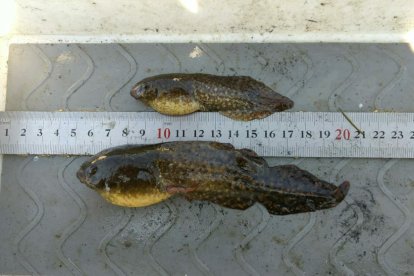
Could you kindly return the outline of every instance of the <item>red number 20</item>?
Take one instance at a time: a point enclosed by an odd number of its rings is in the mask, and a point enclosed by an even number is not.
[[[337,140],[341,140],[342,138],[346,140],[350,140],[350,130],[348,129],[344,129],[344,130],[339,128],[337,129],[336,130],[336,134],[337,134],[335,139]]]

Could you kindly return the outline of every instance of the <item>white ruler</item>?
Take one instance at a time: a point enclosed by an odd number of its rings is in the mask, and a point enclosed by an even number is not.
[[[165,116],[154,112],[0,112],[0,154],[68,154],[83,155],[94,154],[104,149],[125,144],[150,144],[171,141],[215,141],[233,144],[237,148],[250,148],[262,156],[317,157],[357,157],[380,158],[414,158],[414,113],[346,113],[347,118],[341,113],[317,112],[291,112],[277,113],[264,119],[247,122],[234,121],[217,113],[195,113],[191,115],[178,117]]]

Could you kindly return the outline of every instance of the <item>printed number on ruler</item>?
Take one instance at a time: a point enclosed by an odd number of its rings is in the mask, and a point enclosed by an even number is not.
[[[168,128],[170,127],[151,129],[140,128],[134,129],[127,126],[112,128],[105,127],[103,123],[101,126],[79,126],[67,124],[63,124],[50,128],[46,128],[30,125],[27,122],[24,127],[17,128],[1,126],[3,138],[18,139],[25,139],[30,138],[30,141],[35,143],[37,139],[42,139],[42,137],[68,139],[82,139],[93,138],[97,136],[102,138],[121,137],[127,138],[132,135],[136,138],[144,138],[152,140],[165,140],[185,138],[185,140],[202,138],[209,139],[218,139],[222,140],[229,139],[254,139],[258,138],[265,139],[317,139],[341,141],[342,140],[365,139],[379,140],[382,139],[401,140],[403,139],[414,140],[414,130],[405,131],[397,130],[386,131],[382,130],[359,131],[348,128],[325,129],[321,130],[297,129],[285,129],[281,130],[269,129],[260,129],[256,128],[250,129],[225,129],[225,130],[214,128],[197,129],[187,128]]]
[[[0,153],[90,154],[102,149],[125,144],[149,144],[172,141],[186,141],[199,140],[231,143],[237,148],[249,148],[254,150],[260,155],[268,156],[375,157],[391,157],[414,158],[414,114],[409,113],[401,114],[350,113],[360,131],[353,126],[339,113],[284,113],[274,114],[264,119],[247,122],[234,121],[215,113],[197,113],[189,116],[177,117],[165,116],[151,112],[135,113],[123,112],[117,113],[97,112],[93,113],[81,112],[56,113],[40,112],[6,112],[0,114]]]

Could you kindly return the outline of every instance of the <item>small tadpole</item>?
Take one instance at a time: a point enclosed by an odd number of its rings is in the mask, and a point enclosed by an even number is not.
[[[338,108],[339,110],[347,121],[358,131],[358,133],[362,134],[363,133],[365,132],[362,130],[357,126],[356,125],[351,119],[351,118],[344,113],[344,111],[339,108]]]

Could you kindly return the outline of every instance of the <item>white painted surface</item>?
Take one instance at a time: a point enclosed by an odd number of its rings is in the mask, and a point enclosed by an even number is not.
[[[99,35],[104,40],[112,37],[122,41],[130,39],[136,40],[143,38],[150,40],[189,41],[258,41],[361,41],[402,41],[414,28],[414,3],[408,0],[386,1],[365,0],[343,1],[283,1],[215,0],[211,1],[189,0],[162,0],[158,1],[146,0],[137,1],[125,0],[114,1],[98,0],[85,1],[81,0],[63,1],[3,0],[3,5],[11,11],[7,14],[16,15],[5,18],[11,27],[10,35],[50,35],[82,37],[96,39]]]

